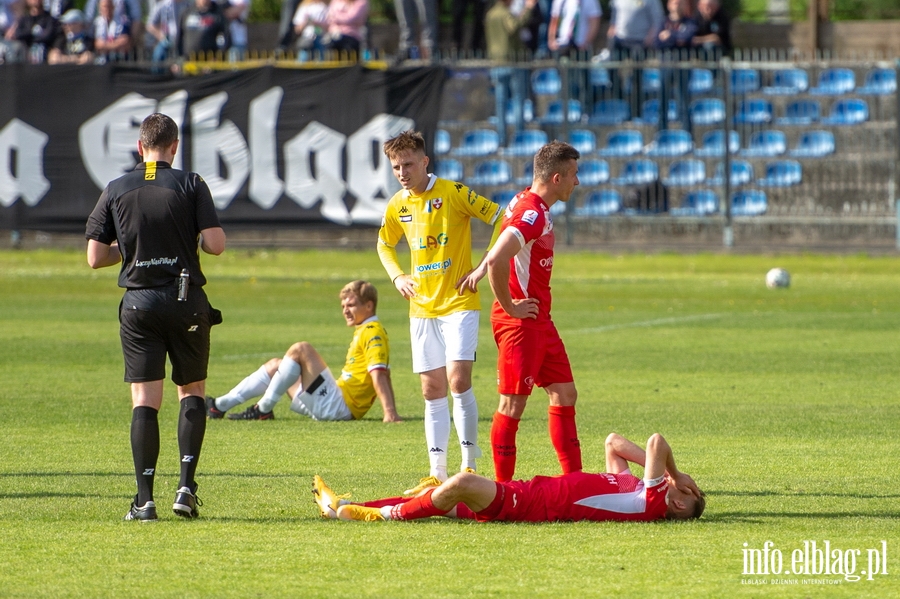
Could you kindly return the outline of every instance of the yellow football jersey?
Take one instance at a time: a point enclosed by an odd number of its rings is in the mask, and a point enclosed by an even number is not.
[[[410,317],[432,318],[466,310],[480,310],[479,294],[468,292],[460,296],[455,288],[456,282],[473,268],[471,257],[471,217],[476,218],[490,225],[494,224],[501,214],[499,205],[479,195],[462,184],[429,175],[429,184],[422,196],[415,196],[405,189],[392,196],[387,206],[379,235],[379,243],[393,249],[405,234],[412,258],[410,274],[417,284],[417,295],[410,300]],[[402,272],[387,271],[392,280]]]
[[[389,343],[387,333],[377,317],[373,316],[356,326],[343,369],[337,383],[341,390],[345,401],[354,419],[359,419],[370,409],[377,397],[370,371],[377,369],[389,369]]]

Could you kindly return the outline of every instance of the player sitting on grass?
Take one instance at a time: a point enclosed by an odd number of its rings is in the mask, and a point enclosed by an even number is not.
[[[377,291],[371,283],[358,280],[346,285],[340,292],[342,312],[348,326],[356,327],[340,379],[336,381],[324,360],[310,343],[303,341],[293,344],[282,359],[274,358],[245,378],[226,395],[216,398],[206,397],[207,416],[212,419],[223,418],[227,410],[261,394],[259,402],[242,412],[228,415],[229,419],[242,420],[266,420],[275,418],[272,410],[284,393],[289,392],[292,398],[291,409],[315,420],[352,420],[362,418],[374,403],[376,397],[380,400],[384,414],[383,422],[401,422],[395,406],[389,371],[389,344],[387,334],[376,315]]]
[[[705,497],[691,477],[677,469],[671,447],[658,432],[649,438],[646,451],[618,434],[612,433],[606,439],[606,473],[573,472],[553,477],[538,476],[528,481],[496,482],[473,473],[461,473],[413,498],[397,497],[364,503],[351,503],[345,495],[336,495],[317,474],[313,482],[313,495],[323,517],[347,520],[373,521],[388,520],[409,520],[439,516],[474,519],[481,522],[496,521],[548,522],[557,521],[642,521],[699,518],[705,507]],[[630,473],[629,461],[645,467],[643,481]]]

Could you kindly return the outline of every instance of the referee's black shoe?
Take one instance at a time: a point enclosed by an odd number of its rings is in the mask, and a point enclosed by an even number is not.
[[[128,512],[123,519],[127,521],[134,520],[138,520],[144,522],[150,522],[158,520],[155,503],[151,500],[146,502],[143,506],[138,506],[136,505],[138,498],[136,495]]]
[[[225,411],[219,410],[216,406],[216,398],[208,395],[205,398],[206,410],[208,419],[222,419],[225,415]]]
[[[195,518],[199,516],[197,507],[203,504],[196,495],[196,489],[192,492],[189,487],[185,486],[178,489],[173,506],[173,511],[176,515],[188,518]]]
[[[260,411],[258,404],[255,404],[242,412],[228,414],[228,418],[234,420],[265,420],[274,419],[274,412],[265,413]]]

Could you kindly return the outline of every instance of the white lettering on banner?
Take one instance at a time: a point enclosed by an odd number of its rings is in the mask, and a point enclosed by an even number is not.
[[[281,87],[274,87],[250,102],[249,135],[251,159],[251,168],[249,188],[249,196],[254,203],[265,209],[269,209],[276,204],[284,189],[284,185],[278,175],[277,166],[277,144],[276,137],[279,108],[284,92]]]
[[[358,223],[379,224],[390,197],[401,188],[393,174],[389,160],[384,156],[382,148],[383,142],[415,127],[415,123],[412,119],[385,114],[379,114],[372,118],[369,122],[348,138],[347,157],[347,181],[349,190],[357,200],[351,213],[352,221]]]
[[[228,100],[228,94],[222,91],[191,104],[191,120],[193,136],[191,140],[192,152],[192,169],[201,175],[208,185],[216,207],[221,210],[230,204],[246,181],[250,170],[250,156],[246,141],[237,126],[230,119],[220,122],[219,117],[222,107]],[[222,176],[219,163],[220,157],[225,166],[227,178]]]
[[[43,171],[43,150],[49,140],[49,136],[15,117],[0,132],[0,206],[9,207],[20,197],[27,206],[37,205],[50,188],[50,183],[45,177]]]
[[[186,90],[179,90],[159,102],[136,93],[127,94],[81,125],[79,129],[79,146],[84,166],[93,181],[100,189],[104,189],[108,183],[134,168],[140,125],[144,118],[157,110],[171,116],[181,130],[188,96]],[[181,152],[175,156],[172,166],[176,168],[182,168]]]
[[[351,219],[343,198],[346,187],[341,176],[342,155],[344,143],[346,139],[344,135],[317,122],[312,122],[285,144],[286,176],[286,194],[299,205],[304,208],[310,208],[321,199],[320,213],[327,219],[340,224],[350,224]]]

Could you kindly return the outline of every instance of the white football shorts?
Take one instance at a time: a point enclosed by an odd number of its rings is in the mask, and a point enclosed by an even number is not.
[[[353,420],[353,416],[344,400],[342,392],[330,370],[326,369],[315,378],[308,388],[299,391],[293,399],[290,406],[293,411],[320,421],[336,421]]]
[[[474,361],[477,348],[480,310],[468,310],[434,318],[410,318],[410,333],[412,352],[413,373],[425,372],[446,366],[448,361]]]

